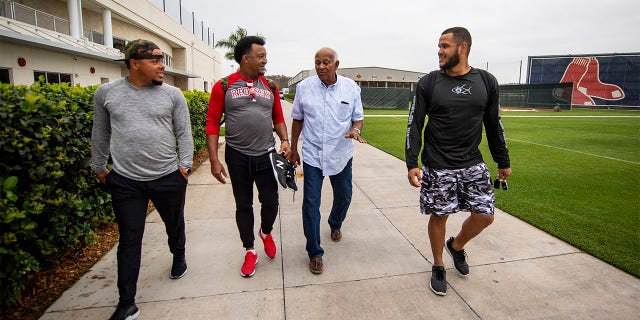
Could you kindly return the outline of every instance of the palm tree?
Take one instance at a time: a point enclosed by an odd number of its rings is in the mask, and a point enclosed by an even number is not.
[[[247,36],[247,30],[239,26],[238,26],[235,32],[229,35],[228,39],[218,40],[215,45],[216,48],[224,48],[228,49],[225,54],[225,58],[229,60],[234,60],[234,49],[238,41],[243,38]],[[258,34],[255,35],[264,39],[264,37]]]

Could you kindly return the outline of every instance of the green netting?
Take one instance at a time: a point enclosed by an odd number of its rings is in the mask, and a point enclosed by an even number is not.
[[[499,99],[501,108],[550,109],[559,108],[562,110],[571,110],[572,89],[573,83],[550,83],[548,84],[535,84],[513,85],[499,85]]]
[[[413,99],[414,92],[407,88],[361,88],[361,97],[364,108],[371,109],[408,109]]]

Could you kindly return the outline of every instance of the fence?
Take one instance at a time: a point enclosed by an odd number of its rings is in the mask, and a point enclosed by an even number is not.
[[[409,89],[403,88],[373,88],[361,87],[361,97],[364,108],[371,109],[408,109],[413,98],[414,92]]]
[[[499,99],[501,108],[510,109],[553,109],[557,107],[563,110],[571,110],[571,105],[573,84],[571,82],[567,83],[534,84],[518,85],[499,85]]]
[[[189,11],[184,7],[182,5],[182,1],[178,0],[148,0],[156,7],[164,12],[174,20],[182,25],[187,30],[194,34],[199,39],[204,43],[213,48],[215,48],[215,41],[213,29],[204,25],[204,22],[196,17],[195,12]]]

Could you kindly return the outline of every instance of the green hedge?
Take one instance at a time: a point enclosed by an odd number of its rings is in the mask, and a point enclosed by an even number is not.
[[[194,149],[196,154],[205,149],[207,145],[206,138],[206,120],[209,98],[209,94],[199,91],[192,90],[194,91],[184,91],[183,93],[189,107],[192,129],[192,133],[194,144]]]
[[[98,182],[90,168],[90,144],[93,110],[93,97],[96,86],[84,87],[36,82],[30,86],[0,84],[0,151],[2,155],[0,162],[0,264],[0,306],[10,306],[19,302],[24,285],[42,265],[50,264],[54,253],[66,250],[77,244],[91,244],[98,241],[97,231],[101,225],[114,219],[110,203],[110,196]],[[191,90],[184,93],[190,108],[196,154],[206,148],[205,123],[208,94]]]

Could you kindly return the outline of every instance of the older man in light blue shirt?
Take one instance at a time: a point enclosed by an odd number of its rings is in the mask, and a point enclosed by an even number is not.
[[[324,176],[329,176],[333,191],[333,204],[328,221],[331,231],[331,240],[338,242],[342,238],[341,228],[351,201],[352,193],[352,162],[354,147],[352,139],[362,143],[366,142],[360,135],[364,117],[359,87],[353,80],[337,75],[339,62],[335,51],[329,48],[322,48],[315,54],[315,67],[317,75],[301,81],[297,86],[293,109],[291,115],[293,119],[290,161],[299,164],[300,160],[297,146],[298,138],[302,132],[302,149],[304,178],[304,196],[302,209],[304,233],[307,241],[306,247],[310,260],[309,268],[312,273],[319,274],[323,272],[323,263],[322,258],[324,251],[320,244],[320,208],[321,192]]]

